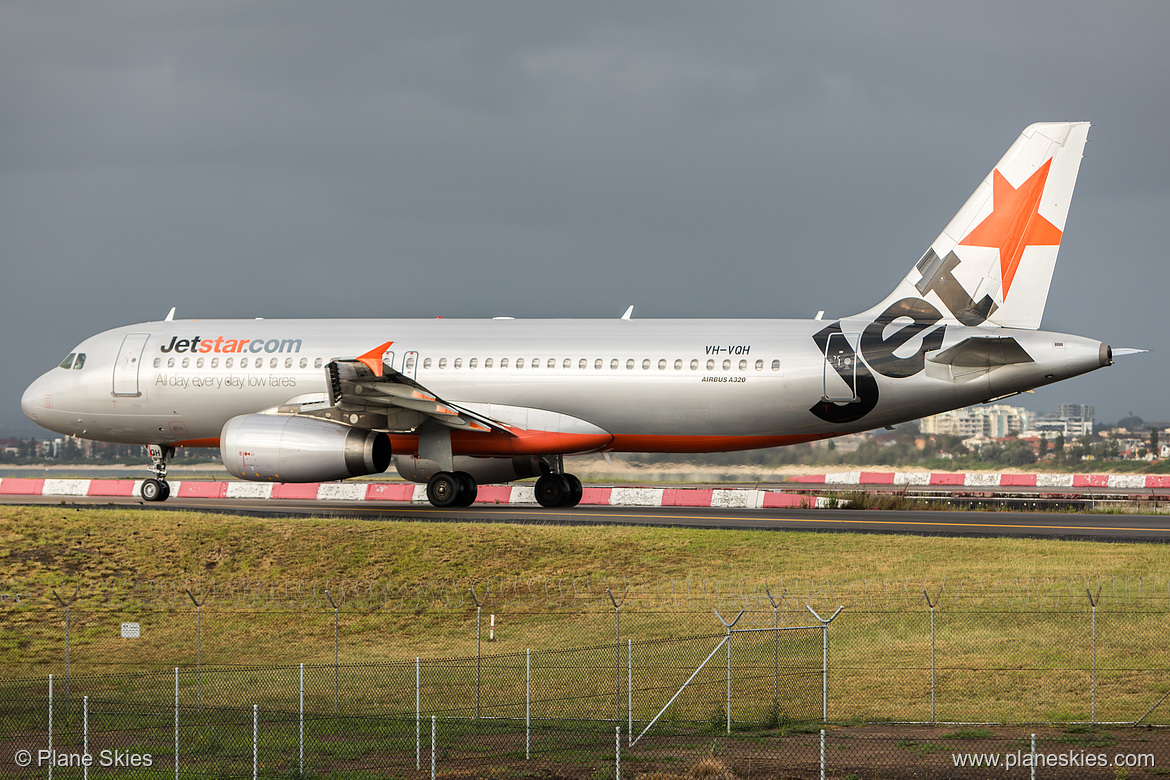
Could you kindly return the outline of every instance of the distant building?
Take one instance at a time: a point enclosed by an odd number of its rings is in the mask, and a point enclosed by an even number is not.
[[[960,436],[966,439],[1000,439],[1013,435],[1018,435],[1030,429],[1035,419],[1035,414],[1023,408],[1000,404],[988,406],[968,407],[943,413],[922,419],[920,423],[920,432],[927,434]]]
[[[1039,435],[1044,435],[1050,440],[1054,439],[1056,435],[1064,435],[1066,440],[1082,437],[1093,433],[1094,425],[1094,409],[1093,405],[1083,404],[1066,403],[1060,405],[1056,414],[1044,416],[1036,420],[1030,431]]]

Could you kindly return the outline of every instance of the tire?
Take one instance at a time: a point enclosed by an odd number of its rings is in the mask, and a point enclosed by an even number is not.
[[[165,482],[155,479],[144,480],[140,488],[140,495],[142,499],[148,502],[154,502],[163,501],[169,494],[169,488]]]
[[[477,496],[478,490],[478,486],[475,479],[468,472],[453,472],[459,483],[459,495],[455,506],[466,507],[473,504]]]
[[[442,471],[431,476],[427,483],[426,493],[428,500],[433,506],[441,508],[456,506],[461,493],[460,486],[460,481],[454,473]]]
[[[575,476],[571,474],[564,474],[563,476],[569,484],[570,488],[570,492],[566,501],[562,506],[567,508],[577,506],[580,502],[583,496],[583,486],[580,480]]]
[[[161,481],[162,489],[162,496],[157,500],[162,501],[167,500],[171,494],[171,489],[168,481],[163,480]]]
[[[563,475],[550,473],[542,476],[537,480],[534,491],[537,502],[545,508],[557,508],[565,505],[565,501],[571,494],[570,482]]]

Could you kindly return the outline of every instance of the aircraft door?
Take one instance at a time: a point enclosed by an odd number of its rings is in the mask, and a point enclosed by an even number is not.
[[[416,379],[416,375],[418,359],[418,354],[415,350],[404,353],[404,357],[402,373],[410,379]]]
[[[858,359],[857,353],[860,340],[860,333],[831,333],[826,343],[823,377],[823,400],[839,403],[853,403],[858,401],[856,376]]]
[[[139,381],[139,371],[145,345],[149,337],[149,333],[130,333],[125,336],[114,364],[112,393],[116,396],[140,396]]]

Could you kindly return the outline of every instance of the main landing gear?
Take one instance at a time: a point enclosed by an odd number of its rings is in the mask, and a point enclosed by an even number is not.
[[[429,477],[426,490],[428,500],[433,506],[441,508],[470,506],[476,499],[478,491],[476,480],[470,474],[460,471],[441,471]],[[570,474],[549,472],[543,475],[537,480],[534,490],[536,500],[542,506],[548,508],[566,508],[576,506],[581,500],[583,493],[583,486],[578,478]]]
[[[155,474],[155,478],[144,480],[140,489],[140,495],[145,501],[152,502],[166,501],[170,494],[170,487],[166,479],[167,463],[175,455],[175,447],[160,445],[148,445],[147,450],[153,462],[152,469]]]

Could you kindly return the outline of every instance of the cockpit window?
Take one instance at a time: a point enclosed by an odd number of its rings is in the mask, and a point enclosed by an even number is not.
[[[75,353],[70,353],[58,366],[64,369],[68,369],[72,368],[75,357]]]
[[[77,353],[75,361],[72,369],[78,370],[82,369],[85,363],[86,357],[86,353]]]

